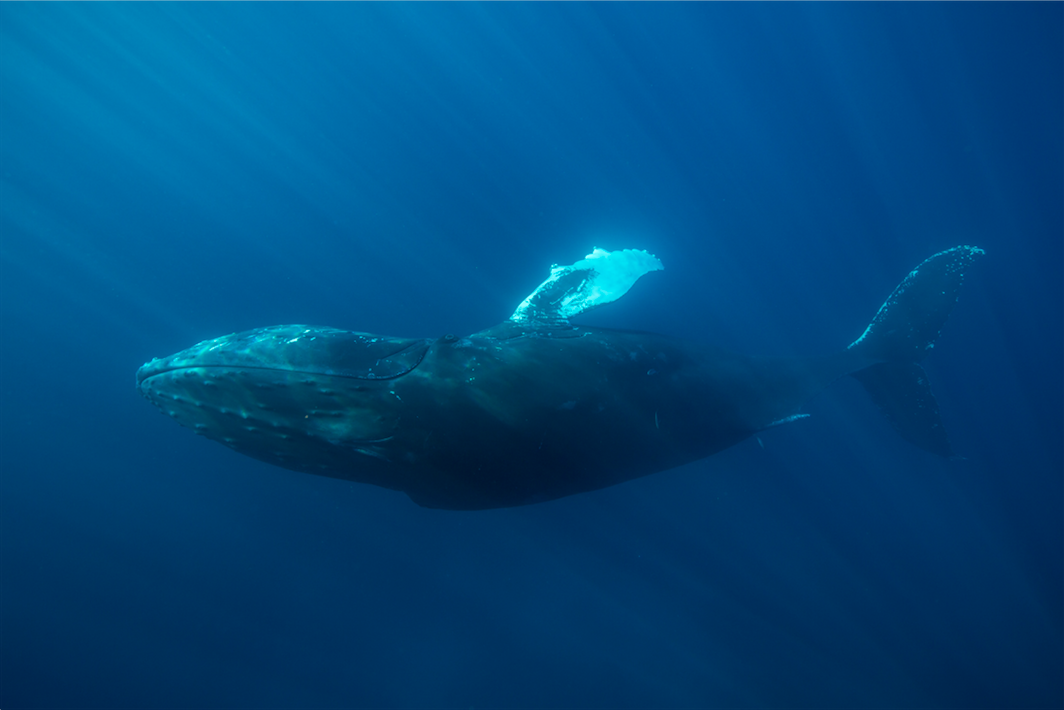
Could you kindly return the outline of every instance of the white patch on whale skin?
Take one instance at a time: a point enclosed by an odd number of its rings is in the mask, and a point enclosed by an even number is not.
[[[768,424],[769,425],[765,428],[777,426],[810,417],[810,414],[795,414],[774,421]]]

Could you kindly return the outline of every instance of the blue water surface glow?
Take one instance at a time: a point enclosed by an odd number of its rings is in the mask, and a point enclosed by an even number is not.
[[[668,707],[1055,708],[1064,704],[1062,499],[1064,4],[7,4],[0,11],[0,705],[10,708]],[[400,493],[282,470],[235,454],[174,424],[136,394],[132,376],[142,362],[233,331],[284,323],[311,323],[399,336],[466,335],[504,320],[556,264],[573,264],[593,249],[645,248],[665,263],[618,302],[581,318],[584,323],[655,331],[763,356],[838,351],[858,337],[891,289],[924,257],[961,243],[984,248],[927,368],[960,461],[943,461],[902,442],[853,380],[840,381],[806,408],[811,417],[773,429],[706,461],[595,492],[534,506],[472,513],[420,509]]]

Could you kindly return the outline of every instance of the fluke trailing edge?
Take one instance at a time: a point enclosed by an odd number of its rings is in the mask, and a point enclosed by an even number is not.
[[[933,255],[911,272],[887,299],[861,337],[837,354],[801,359],[762,359],[738,355],[660,335],[573,326],[570,317],[621,297],[645,273],[663,268],[656,258],[642,251],[595,252],[573,266],[557,266],[506,322],[467,337],[405,339],[303,325],[276,326],[221,337],[144,365],[136,375],[140,393],[179,423],[244,454],[286,468],[405,491],[417,504],[435,508],[478,509],[524,505],[600,488],[707,457],[769,427],[802,418],[801,405],[841,375],[858,378],[903,438],[930,452],[947,457],[952,452],[921,363],[956,302],[965,269],[983,250],[963,245]]]

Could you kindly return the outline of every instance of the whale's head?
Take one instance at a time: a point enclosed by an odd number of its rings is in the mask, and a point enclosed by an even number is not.
[[[144,364],[137,372],[137,387],[141,394],[180,424],[247,455],[292,469],[366,481],[362,472],[345,470],[388,463],[392,448],[388,445],[395,433],[401,416],[401,400],[394,390],[396,381],[419,366],[432,342],[427,339],[401,339],[313,326],[291,325],[251,330],[206,341],[173,355]]]

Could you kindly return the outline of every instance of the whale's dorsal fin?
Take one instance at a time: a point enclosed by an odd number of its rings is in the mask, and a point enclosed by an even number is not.
[[[651,271],[664,269],[661,261],[647,251],[630,249],[611,252],[596,247],[586,258],[572,265],[552,267],[550,277],[545,281],[519,305],[509,320],[520,325],[547,326],[566,325],[569,318],[622,297],[641,276]]]

